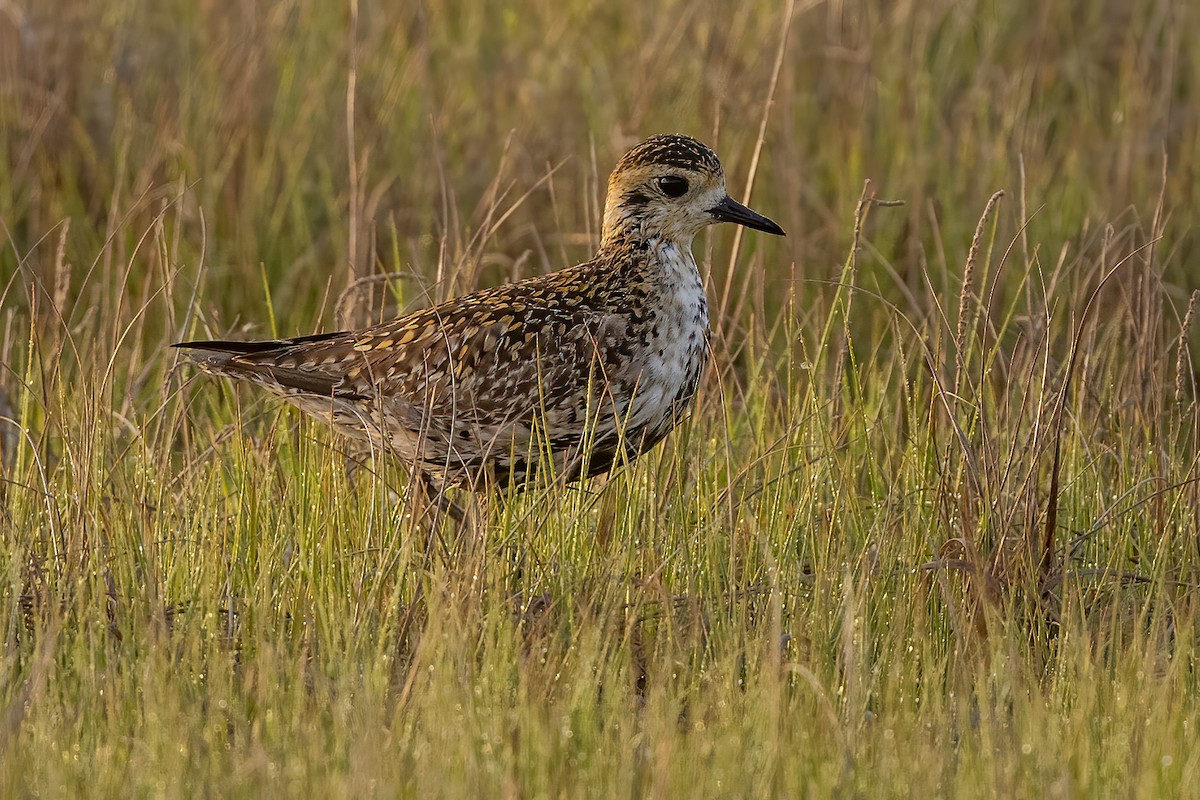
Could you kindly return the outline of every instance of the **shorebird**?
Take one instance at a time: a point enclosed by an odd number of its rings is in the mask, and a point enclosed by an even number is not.
[[[449,485],[475,489],[519,484],[552,462],[554,474],[568,481],[601,474],[644,453],[666,436],[689,410],[708,354],[709,317],[706,294],[691,248],[694,235],[712,223],[729,222],[783,236],[779,225],[729,197],[720,160],[705,144],[685,135],[656,135],[635,146],[619,160],[609,178],[600,246],[593,259],[560,271],[471,293],[370,328],[267,341],[196,341],[180,343],[203,371],[253,382],[354,438],[398,455],[435,487]]]

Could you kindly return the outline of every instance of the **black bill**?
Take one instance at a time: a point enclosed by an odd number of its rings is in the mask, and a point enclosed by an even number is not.
[[[718,221],[736,223],[754,229],[777,235],[786,235],[782,228],[774,222],[727,196],[707,212]]]

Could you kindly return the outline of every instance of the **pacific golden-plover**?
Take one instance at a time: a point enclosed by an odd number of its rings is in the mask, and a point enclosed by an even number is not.
[[[552,459],[556,475],[569,480],[600,474],[645,452],[665,436],[689,409],[708,355],[709,311],[701,277],[691,250],[693,236],[710,224],[725,221],[782,236],[779,225],[730,198],[718,156],[701,142],[684,135],[654,135],[621,157],[609,179],[600,247],[592,260],[557,272],[472,293],[370,328],[267,341],[199,341],[180,343],[205,372],[254,382],[352,437],[396,454],[434,482],[476,488],[522,482]]]

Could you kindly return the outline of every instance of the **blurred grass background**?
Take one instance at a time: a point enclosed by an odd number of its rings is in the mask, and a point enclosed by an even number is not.
[[[1188,796],[1200,787],[1196,653],[1200,501],[1192,346],[1200,157],[1200,56],[1190,44],[1198,12],[1184,0],[1024,2],[627,3],[451,3],[5,0],[0,3],[0,439],[2,450],[0,788],[6,795],[653,796]],[[717,229],[696,241],[715,309],[714,363],[693,421],[635,467],[569,492],[533,489],[494,511],[481,541],[441,559],[394,495],[406,480],[395,464],[371,464],[348,479],[341,440],[253,393],[190,380],[165,345],[184,337],[296,335],[379,318],[448,295],[577,263],[593,252],[607,171],[627,146],[664,130],[692,133],[718,149],[734,196],[781,222],[785,241]]]

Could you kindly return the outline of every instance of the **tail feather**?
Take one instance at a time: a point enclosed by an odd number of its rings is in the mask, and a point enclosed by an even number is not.
[[[202,370],[227,377],[251,380],[269,387],[273,385],[287,392],[297,392],[328,397],[332,395],[343,396],[349,399],[358,399],[359,395],[341,386],[341,376],[324,373],[318,369],[309,369],[279,364],[277,359],[296,346],[330,339],[339,335],[335,332],[280,340],[238,341],[213,340],[175,343],[172,347],[192,351],[188,355]]]
[[[220,340],[180,342],[172,344],[173,348],[197,350],[209,352],[223,353],[231,356],[263,354],[286,350],[292,346],[320,342],[340,336],[342,332],[331,332],[306,336],[275,340],[242,341]]]

